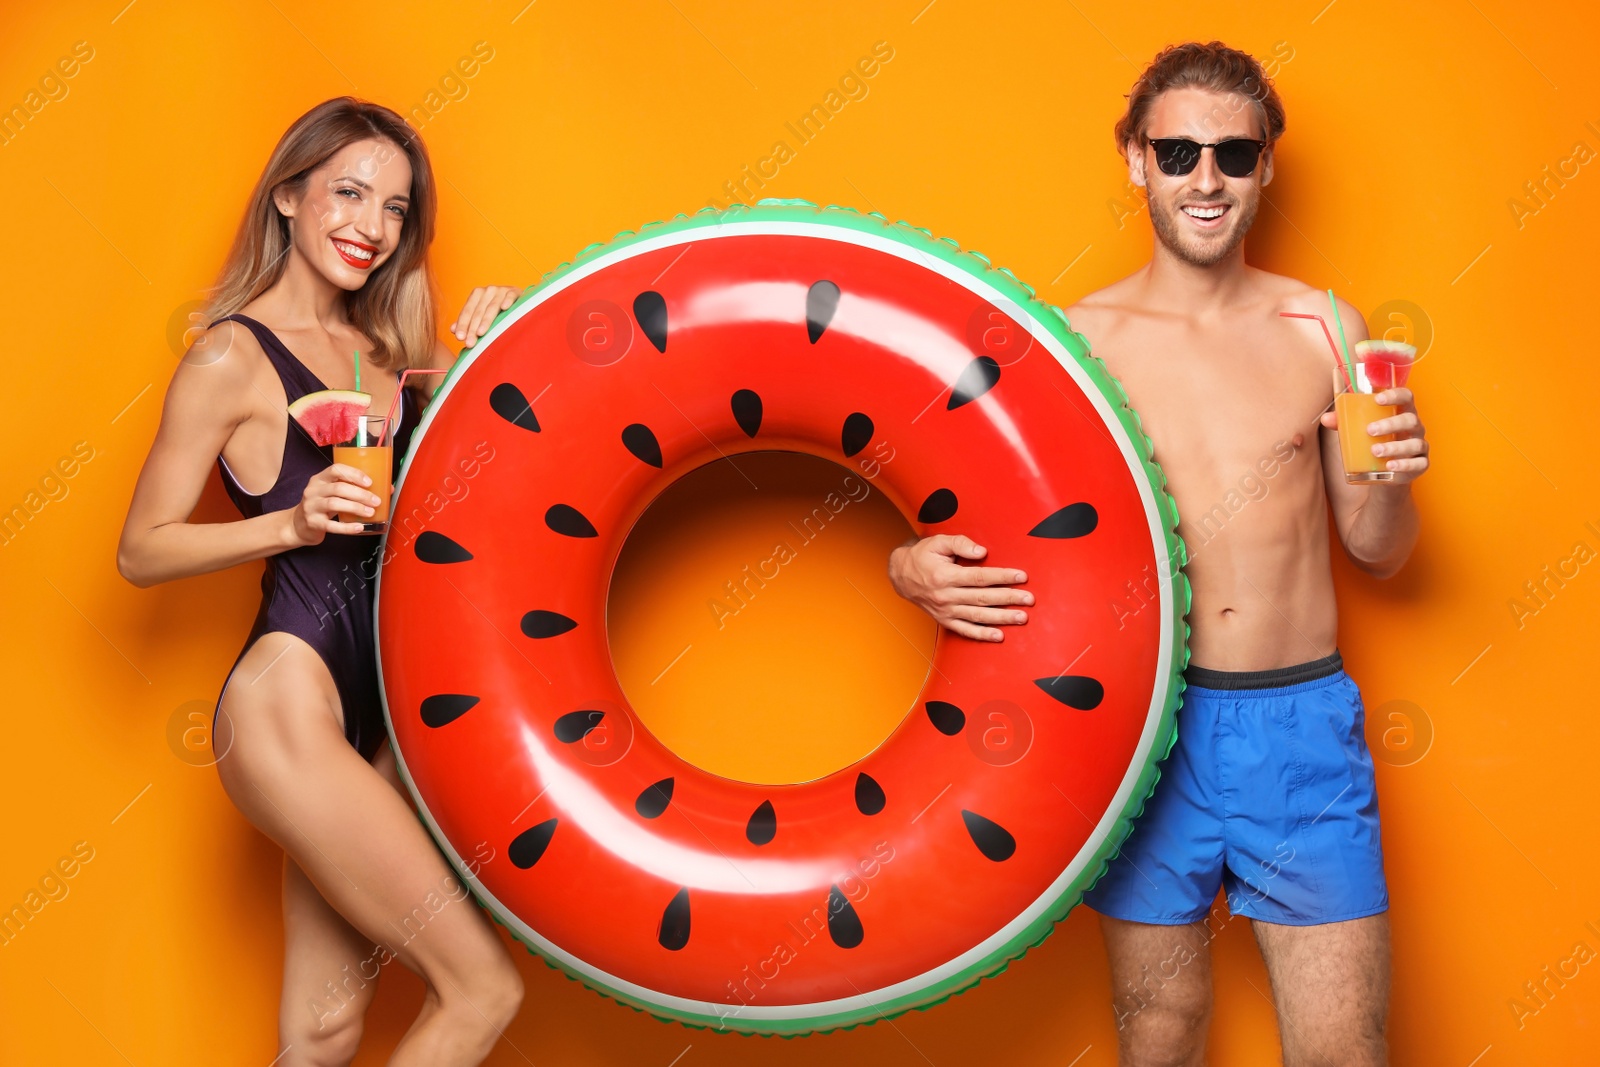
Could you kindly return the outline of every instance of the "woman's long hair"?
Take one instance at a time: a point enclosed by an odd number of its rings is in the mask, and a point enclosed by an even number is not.
[[[276,283],[285,269],[290,245],[289,219],[279,212],[271,194],[281,185],[294,194],[304,190],[310,173],[349,143],[376,137],[393,143],[408,157],[412,171],[410,202],[396,252],[372,273],[360,289],[345,293],[349,322],[373,341],[372,363],[396,371],[430,364],[436,340],[435,291],[427,253],[435,232],[436,192],[427,152],[418,134],[400,115],[380,105],[345,96],[320,103],[295,121],[280,139],[254,189],[231,248],[205,309],[207,323],[233,313]]]

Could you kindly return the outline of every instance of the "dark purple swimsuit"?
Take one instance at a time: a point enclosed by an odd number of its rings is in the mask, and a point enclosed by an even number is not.
[[[262,634],[279,630],[302,638],[321,655],[333,678],[341,700],[346,738],[370,762],[387,734],[379,697],[374,634],[374,587],[382,537],[328,533],[320,544],[290,549],[265,558],[260,609],[234,667]],[[276,483],[263,495],[250,494],[238,484],[220,454],[218,461],[226,490],[245,518],[296,507],[309,480],[332,463],[332,446],[318,446],[291,416],[289,420]],[[262,323],[236,313],[216,321],[236,320],[251,330],[280,376],[289,404],[308,393],[328,388]],[[416,396],[404,389],[394,432],[394,474],[395,480],[418,417]]]

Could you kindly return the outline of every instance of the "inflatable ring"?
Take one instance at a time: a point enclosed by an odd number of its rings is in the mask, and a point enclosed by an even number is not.
[[[1170,742],[1186,652],[1188,594],[1173,503],[1125,395],[1058,311],[974,254],[882,217],[785,201],[677,218],[587,249],[521,298],[453,368],[413,437],[385,542],[376,598],[382,687],[393,747],[422,817],[480,902],[536,954],[597,991],[663,1019],[753,1033],[788,1035],[855,1025],[936,1003],[1000,970],[1050,933],[1104,869],[1148,795]],[[1028,624],[989,644],[941,632],[926,686],[898,729],[865,759],[816,781],[774,787],[721,779],[679,759],[636,721],[611,665],[605,622],[608,579],[630,526],[665,487],[695,466],[755,449],[806,452],[860,471],[926,534],[962,531],[989,548],[991,559],[1024,568],[1039,599]]]

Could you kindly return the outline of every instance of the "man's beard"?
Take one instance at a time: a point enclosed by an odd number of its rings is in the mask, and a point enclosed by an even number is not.
[[[1181,261],[1193,266],[1209,267],[1231,255],[1242,243],[1253,223],[1259,208],[1259,196],[1249,206],[1231,201],[1229,214],[1238,214],[1239,218],[1233,225],[1229,239],[1224,242],[1210,241],[1200,247],[1195,247],[1191,240],[1197,235],[1187,234],[1191,241],[1187,242],[1177,217],[1182,207],[1176,207],[1169,213],[1159,209],[1152,203],[1149,211],[1153,228],[1160,243]]]

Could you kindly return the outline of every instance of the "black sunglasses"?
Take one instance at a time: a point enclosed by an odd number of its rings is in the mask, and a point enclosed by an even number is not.
[[[1186,138],[1147,138],[1147,143],[1154,148],[1157,167],[1168,176],[1181,176],[1190,173],[1198,163],[1202,149],[1212,148],[1218,169],[1226,176],[1236,178],[1246,177],[1253,173],[1267,144],[1265,140],[1234,138],[1211,144],[1202,144]]]

